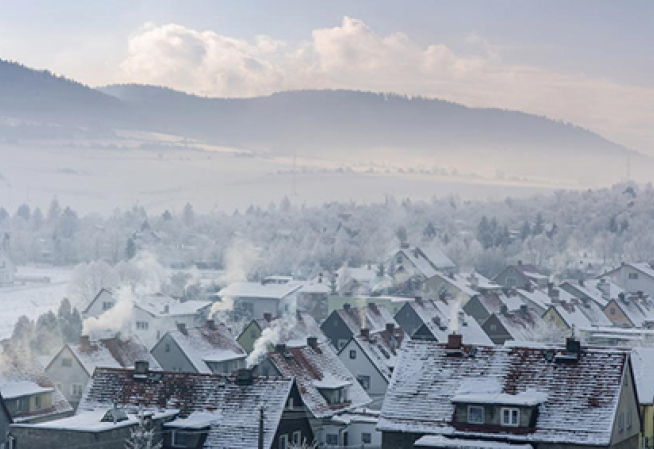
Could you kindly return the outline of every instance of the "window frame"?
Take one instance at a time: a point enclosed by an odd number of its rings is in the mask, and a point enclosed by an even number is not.
[[[299,431],[294,431],[292,434],[292,444],[294,445],[298,445],[302,444],[302,432],[298,430]]]
[[[325,444],[328,446],[338,446],[339,443],[338,438],[338,434],[329,433],[325,435]],[[330,442],[330,438],[335,439],[335,442]]]
[[[513,407],[501,407],[501,414],[500,418],[502,427],[520,427],[520,409]],[[505,422],[505,414],[507,411],[509,414],[509,422]],[[516,415],[516,421],[517,422],[513,423],[513,415],[514,411]]]
[[[354,360],[356,360],[357,356],[357,354],[356,350],[352,349],[353,350],[349,350],[349,359]]]
[[[284,434],[279,437],[279,444],[278,442],[279,449],[289,449],[289,442],[288,435]]]
[[[468,405],[467,408],[467,412],[466,419],[467,423],[472,424],[484,424],[485,422],[485,410],[484,406],[480,405]],[[471,409],[480,409],[481,411],[481,420],[479,421],[473,421],[471,418]]]
[[[367,444],[372,444],[372,433],[368,432],[362,432],[361,436],[362,442],[362,443]]]
[[[179,448],[189,447],[188,446],[188,432],[187,432],[183,430],[175,430],[172,434],[172,447]],[[185,441],[184,442],[180,444],[177,439],[180,435],[184,435],[184,437]]]

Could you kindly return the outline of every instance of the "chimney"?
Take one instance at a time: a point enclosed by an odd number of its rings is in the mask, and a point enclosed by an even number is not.
[[[136,379],[147,379],[149,371],[149,361],[140,360],[135,362],[134,367],[133,377]]]
[[[79,339],[79,345],[82,350],[88,350],[90,347],[90,337],[87,335],[81,335]]]
[[[529,312],[528,311],[528,306],[524,304],[523,304],[521,305],[520,306],[520,312],[525,316],[527,316]]]
[[[386,331],[390,334],[392,335],[394,332],[395,328],[395,324],[393,323],[386,323]]]
[[[361,328],[360,335],[362,338],[367,339],[369,338],[370,334],[370,329],[366,328]]]
[[[315,351],[318,349],[318,338],[316,337],[311,336],[307,338],[307,346],[311,348]]]
[[[410,246],[408,242],[402,242],[401,245],[401,249],[408,249]]]
[[[581,355],[582,350],[580,341],[573,337],[568,337],[566,340],[566,353],[569,355],[576,355],[577,359],[579,359]]]
[[[343,303],[343,309],[347,311],[349,311],[351,309],[351,305],[349,303],[345,303],[344,305]]]
[[[242,369],[238,369],[236,376],[236,383],[241,386],[253,385],[254,379],[253,369],[244,368],[240,368]]]
[[[264,312],[263,317],[267,322],[271,322],[272,320],[272,314],[270,313],[265,313]]]
[[[275,345],[275,352],[277,352],[283,354],[286,352],[286,344],[283,344],[279,343]]]
[[[184,323],[178,323],[180,322],[176,323],[178,331],[184,335],[187,335],[187,331],[186,324]]]
[[[215,323],[213,319],[207,319],[206,324],[207,329],[211,330],[215,330],[216,328]]]
[[[500,313],[503,315],[508,315],[508,306],[505,304],[503,304],[500,308]]]
[[[415,298],[415,302],[419,303],[417,304],[422,304],[423,300],[424,299],[420,296],[416,296]]]
[[[463,345],[462,336],[461,334],[452,333],[448,335],[448,340],[446,345],[446,349],[451,350],[459,350],[461,349]]]
[[[168,304],[167,303],[164,307],[164,309],[163,313],[165,314],[169,314],[170,312],[170,308]]]

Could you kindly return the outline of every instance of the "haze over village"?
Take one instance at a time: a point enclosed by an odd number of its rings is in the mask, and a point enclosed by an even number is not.
[[[648,1],[525,1],[359,2],[118,0],[106,2],[0,0],[0,449],[330,449],[654,449],[654,95],[654,4]]]

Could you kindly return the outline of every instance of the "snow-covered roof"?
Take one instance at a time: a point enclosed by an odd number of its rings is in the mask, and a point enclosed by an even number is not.
[[[517,297],[522,298],[521,304],[526,302],[538,308],[542,311],[546,310],[552,302],[547,293],[536,289],[531,290],[519,289],[514,289],[518,296],[504,295],[505,301],[510,310],[519,309],[520,303],[516,301]]]
[[[240,297],[255,298],[282,299],[290,295],[300,289],[305,283],[298,281],[292,281],[285,283],[268,283],[264,284],[260,282],[239,282],[233,283],[219,291],[217,295],[221,297],[227,297],[236,298]]]
[[[217,322],[212,322],[214,323],[206,326],[188,329],[184,332],[177,330],[168,332],[168,336],[174,341],[199,373],[210,373],[212,372],[206,362],[221,362],[240,359],[247,357],[247,353],[236,340],[228,329],[223,323]]]
[[[549,324],[545,322],[539,314],[532,309],[524,307],[518,310],[496,313],[494,314],[512,338],[513,340],[524,341],[532,340],[537,334],[549,328]]]
[[[451,438],[440,435],[427,435],[418,439],[414,444],[415,447],[437,448],[458,449],[532,449],[533,447],[528,444],[513,444],[483,440],[479,440],[456,438]]]
[[[565,281],[561,284],[562,287],[566,287],[574,292],[579,292],[575,295],[580,297],[584,295],[596,302],[600,306],[605,307],[608,303],[610,299],[618,298],[621,294],[626,292],[620,287],[611,281],[604,278],[599,279],[589,279],[582,282],[573,280]]]
[[[148,361],[152,369],[160,370],[161,368],[157,362],[151,355],[148,349],[135,337],[125,339],[117,337],[96,341],[82,342],[75,344],[68,344],[67,346],[83,367],[89,376],[93,373],[96,367],[133,368],[136,361]],[[55,357],[50,363],[54,363],[57,358]]]
[[[419,247],[400,249],[398,252],[404,255],[424,277],[429,278],[434,276],[441,270],[447,271],[457,267],[452,260],[447,257],[444,252],[435,246],[429,247]]]
[[[260,411],[262,405],[266,406],[264,417],[264,448],[273,447],[275,435],[294,381],[290,378],[253,376],[250,381],[240,382],[233,376],[170,372],[152,372],[145,378],[135,378],[132,370],[105,368],[98,368],[92,378],[82,397],[78,411],[105,409],[112,406],[114,401],[120,406],[142,405],[146,411],[163,410],[179,410],[179,417],[191,419],[191,428],[197,424],[194,414],[201,413],[204,419],[210,413],[214,419],[204,421],[210,424],[207,439],[203,447],[213,449],[229,447],[235,449],[250,449],[257,446]]]
[[[208,301],[193,300],[189,301],[181,301],[164,294],[153,294],[139,297],[134,303],[134,307],[138,308],[156,317],[196,315],[204,309],[210,307],[212,303]]]
[[[286,377],[294,377],[298,385],[301,396],[309,412],[316,418],[326,418],[346,410],[353,410],[368,404],[372,401],[360,384],[343,364],[330,344],[326,342],[320,342],[315,349],[309,346],[290,348],[286,348],[283,352],[277,351],[268,354],[268,359],[281,374]],[[333,388],[337,384],[343,386],[347,385],[347,401],[337,404],[329,404],[320,390],[322,384],[325,388]]]
[[[649,347],[633,348],[631,358],[634,374],[637,392],[640,405],[654,405],[654,348]]]
[[[316,337],[320,342],[327,341],[327,338],[316,321],[310,314],[303,312],[297,312],[293,317],[278,317],[270,320],[269,322],[266,318],[262,318],[254,320],[262,331],[270,326],[276,326],[280,329],[276,341],[277,344],[283,344],[294,347],[306,345],[309,337]],[[247,332],[247,326],[243,331]]]
[[[3,383],[0,386],[0,392],[2,393],[2,397],[6,399],[13,399],[21,397],[51,392],[54,392],[54,387],[45,387],[40,385],[35,382],[27,380],[20,380],[16,381],[4,380],[0,380]]]
[[[497,441],[531,443],[550,443],[609,446],[615,417],[622,387],[622,378],[629,354],[618,350],[585,349],[578,360],[566,363],[557,362],[546,356],[551,349],[536,347],[478,347],[474,354],[452,357],[444,345],[413,340],[406,343],[384,401],[378,429],[386,431],[486,438]],[[451,401],[456,395],[466,393],[460,385],[471,380],[486,383],[495,383],[498,387],[495,393],[514,396],[539,394],[536,421],[529,432],[502,431],[494,427],[487,432],[478,426],[468,427],[466,423],[453,424],[455,404]],[[483,393],[489,390],[483,386],[478,389]]]
[[[402,343],[407,337],[405,333],[399,328],[394,328],[393,330],[387,329],[369,334],[369,336],[365,337],[361,335],[357,335],[353,337],[358,345],[384,378],[389,382],[395,368],[401,347]],[[340,350],[345,350],[345,347]]]
[[[437,300],[419,300],[408,303],[410,307],[414,310],[433,337],[439,342],[443,342],[447,341],[448,336],[454,329],[461,334],[466,342],[470,344],[481,345],[493,345],[492,341],[484,331],[479,323],[460,309],[456,301],[439,299]],[[451,321],[455,316],[458,322],[454,325]]]
[[[640,297],[633,295],[628,296],[624,296],[618,299],[613,299],[612,302],[616,304],[622,311],[627,318],[633,323],[634,327],[645,327],[646,322],[654,322],[654,301],[648,297]]]
[[[381,331],[386,328],[386,325],[391,323],[399,327],[393,316],[385,306],[372,303],[368,303],[367,305],[359,307],[352,307],[336,310],[332,313],[338,314],[343,321],[349,328],[353,335],[359,335],[362,328],[366,328],[373,332]]]

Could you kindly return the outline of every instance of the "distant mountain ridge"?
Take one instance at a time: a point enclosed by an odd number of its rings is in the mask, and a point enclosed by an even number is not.
[[[47,124],[85,127],[96,126],[103,130],[120,128],[165,133],[206,140],[221,145],[280,153],[300,151],[310,154],[348,153],[360,150],[388,149],[431,156],[450,152],[489,151],[500,154],[541,154],[564,155],[572,151],[579,155],[609,155],[622,156],[637,153],[583,128],[526,113],[493,109],[472,108],[438,99],[410,98],[401,95],[342,90],[315,90],[282,92],[263,97],[247,98],[204,98],[161,87],[137,85],[115,85],[94,89],[71,80],[55,76],[48,71],[36,71],[15,63],[0,60],[0,119],[15,118]]]

